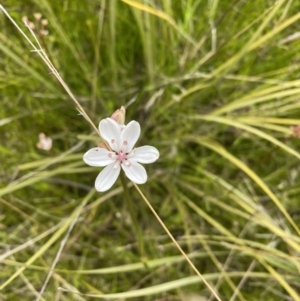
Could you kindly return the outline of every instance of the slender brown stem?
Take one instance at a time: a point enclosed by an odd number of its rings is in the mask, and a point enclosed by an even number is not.
[[[134,232],[137,237],[139,248],[140,256],[143,257],[144,255],[144,245],[142,236],[141,229],[138,223],[137,216],[136,218],[136,213],[132,205],[132,201],[129,195],[128,189],[125,177],[123,172],[122,170],[120,175],[124,193],[127,206],[132,222]]]
[[[148,200],[137,185],[138,184],[133,183],[133,184],[143,199],[163,228],[173,242],[177,248],[181,253],[189,264],[199,277],[201,280],[209,289],[218,301],[222,301],[215,291],[213,289],[201,274],[186,254],[175,239],[163,222],[152,206]]]
[[[73,101],[80,112],[84,117],[90,124],[98,134],[101,137],[99,130],[97,128],[91,120],[88,115],[78,101],[67,85],[61,77],[59,73],[54,66],[48,57],[45,51],[43,50],[41,45],[35,34],[29,26],[25,22],[25,24],[38,45],[38,47],[37,48],[34,44],[23,31],[13,19],[1,4],[0,6],[0,11],[4,11],[3,12],[9,19],[18,30],[25,38],[34,50],[40,57],[48,67],[63,87]]]

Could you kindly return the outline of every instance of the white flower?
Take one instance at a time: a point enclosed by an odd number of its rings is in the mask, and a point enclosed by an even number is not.
[[[39,136],[39,142],[37,144],[37,148],[48,151],[52,148],[52,140],[51,138],[46,136],[44,133],[40,133]]]
[[[118,177],[122,166],[122,168],[128,178],[135,183],[142,184],[147,181],[147,173],[143,166],[138,163],[143,163],[147,164],[155,161],[159,158],[159,153],[157,149],[151,146],[144,146],[136,148],[133,148],[140,135],[140,126],[138,122],[132,121],[122,128],[116,121],[111,118],[106,118],[101,121],[99,125],[99,130],[102,137],[108,144],[112,150],[97,147],[90,150],[82,157],[85,163],[91,166],[106,166],[100,173],[96,179],[95,184],[96,191],[106,191],[114,184]]]

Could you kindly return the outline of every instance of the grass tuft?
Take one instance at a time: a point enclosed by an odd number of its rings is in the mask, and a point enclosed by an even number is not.
[[[62,300],[130,300],[231,300],[300,300],[300,263],[299,166],[300,152],[299,127],[300,123],[299,38],[297,31],[300,15],[296,1],[195,1],[113,0],[83,1],[75,0],[66,2],[42,0],[25,1],[7,0],[4,7],[16,23],[18,30],[4,13],[0,13],[0,81],[1,93],[0,120],[0,300]],[[109,116],[122,105],[126,106],[126,121],[135,120],[141,124],[142,132],[138,145],[153,145],[160,150],[160,160],[146,167],[149,178],[145,185],[136,187],[126,180],[119,179],[110,191],[98,194],[93,188],[95,179],[100,170],[85,165],[81,158],[86,151],[100,142],[97,126],[100,120]],[[40,132],[52,139],[53,147],[49,151],[37,148]],[[36,12],[48,21],[48,34],[41,34]],[[33,23],[36,41],[21,19],[25,16]],[[167,234],[149,208],[150,204],[164,223]],[[191,265],[179,253],[178,248],[187,255]],[[21,31],[30,37],[27,42]],[[178,244],[177,249],[170,237]]]

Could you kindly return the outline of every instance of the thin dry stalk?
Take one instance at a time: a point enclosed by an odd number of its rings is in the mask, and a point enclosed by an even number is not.
[[[209,289],[218,301],[222,301],[215,291],[214,290],[205,279],[192,262],[186,254],[182,249],[178,243],[165,225],[148,200],[137,185],[138,184],[133,183],[133,184],[143,199],[163,228],[167,234],[184,257],[189,264],[199,277],[201,280]]]
[[[37,53],[50,70],[51,72],[57,79],[63,87],[72,100],[74,101],[78,110],[82,115],[90,124],[95,130],[101,138],[101,136],[99,131],[97,128],[91,120],[85,111],[67,85],[61,77],[59,73],[54,66],[43,49],[42,48],[35,34],[31,28],[30,28],[29,24],[25,22],[25,25],[28,29],[37,43],[38,47],[35,46],[29,38],[13,19],[5,9],[2,5],[0,5],[0,9],[8,18],[23,36],[33,49],[32,51]]]

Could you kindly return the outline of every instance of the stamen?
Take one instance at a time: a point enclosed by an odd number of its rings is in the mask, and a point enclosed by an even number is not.
[[[131,165],[129,161],[128,163],[127,159],[124,163],[127,167],[130,167]]]
[[[123,145],[127,145],[129,143],[125,140],[123,143]]]
[[[114,169],[116,169],[119,165],[120,163],[117,161],[113,168]]]

